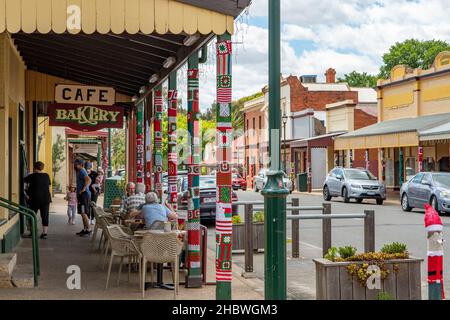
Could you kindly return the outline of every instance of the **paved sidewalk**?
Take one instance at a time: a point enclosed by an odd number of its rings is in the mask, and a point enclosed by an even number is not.
[[[116,299],[120,300],[131,299],[141,299],[139,288],[139,278],[137,273],[132,273],[130,282],[127,281],[127,268],[123,268],[120,286],[116,285],[119,258],[112,269],[109,289],[105,290],[107,267],[103,271],[100,265],[100,256],[96,248],[91,248],[91,237],[81,238],[74,234],[82,229],[81,217],[77,217],[77,224],[73,226],[67,224],[66,205],[62,195],[56,195],[51,207],[49,235],[47,240],[40,240],[41,272],[39,288],[27,289],[0,289],[0,300],[31,299],[53,300],[64,299],[107,299]],[[241,277],[241,269],[235,266],[232,287],[232,296],[234,300],[258,300],[263,299],[263,293],[259,290],[263,286],[258,279],[248,280]],[[215,298],[215,285],[208,285],[198,289],[187,289],[181,285],[178,299],[195,300],[210,300]],[[81,269],[81,290],[67,290],[66,281],[69,276],[66,271],[69,265],[78,265]],[[16,249],[18,256],[18,265],[25,264],[31,264],[31,239],[23,239]],[[173,291],[158,289],[147,289],[146,294],[146,299],[165,300],[173,299]],[[208,263],[207,282],[215,282],[215,270],[214,251],[208,250]],[[171,284],[171,272],[164,271],[165,279]],[[184,278],[179,279],[184,282]]]

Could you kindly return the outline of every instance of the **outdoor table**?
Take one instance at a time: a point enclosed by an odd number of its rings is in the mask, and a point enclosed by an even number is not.
[[[164,284],[163,281],[163,264],[159,263],[158,265],[157,263],[157,280],[156,284],[148,282],[145,283],[145,289],[148,289],[149,287],[158,288],[169,290],[174,290],[174,285],[172,284]],[[134,235],[136,240],[136,242],[140,243],[139,242],[145,234],[150,232],[155,233],[164,233],[164,231],[162,230],[137,230],[139,231],[135,231]],[[187,231],[174,230],[178,233],[178,237],[182,242],[183,240],[183,247],[186,243],[186,241]]]

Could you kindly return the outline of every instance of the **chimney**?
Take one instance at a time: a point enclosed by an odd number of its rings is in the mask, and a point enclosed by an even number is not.
[[[329,68],[326,72],[325,74],[326,78],[326,83],[335,83],[336,81],[335,77],[336,75],[336,70],[332,68]]]

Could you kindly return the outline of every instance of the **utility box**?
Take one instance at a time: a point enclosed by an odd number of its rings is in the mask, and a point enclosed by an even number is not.
[[[119,176],[113,176],[115,177],[110,177],[105,179],[104,201],[103,207],[106,209],[109,209],[114,199],[118,198],[122,198],[124,194],[124,190],[123,185],[124,178]]]
[[[307,173],[301,173],[297,175],[297,191],[302,192],[307,192],[308,190],[308,184],[307,177]]]

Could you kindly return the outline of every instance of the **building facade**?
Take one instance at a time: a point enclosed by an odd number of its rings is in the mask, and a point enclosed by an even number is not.
[[[343,135],[336,139],[335,149],[339,151],[362,150],[368,150],[378,153],[380,160],[378,164],[378,175],[386,184],[389,189],[397,190],[401,187],[402,183],[419,171],[450,171],[449,165],[450,117],[450,52],[441,52],[436,58],[433,67],[427,70],[418,69],[412,70],[404,66],[396,66],[391,72],[390,79],[378,81],[378,107],[377,124]]]

